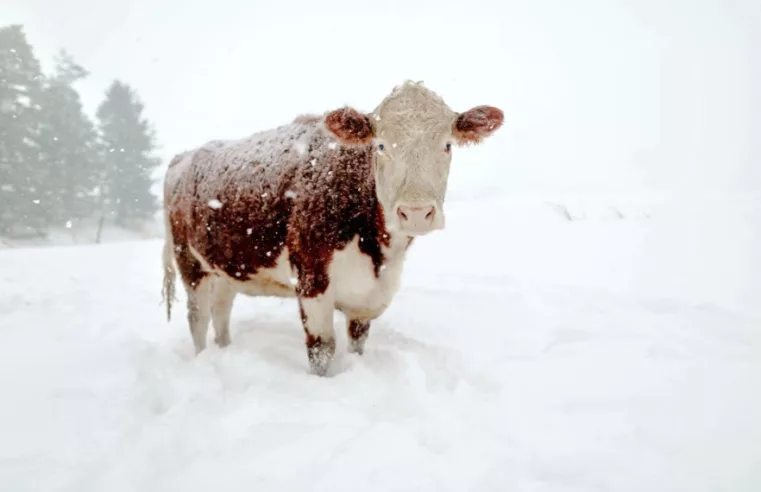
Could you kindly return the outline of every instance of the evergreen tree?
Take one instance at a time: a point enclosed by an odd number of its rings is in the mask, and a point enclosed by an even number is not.
[[[98,109],[97,114],[100,124],[101,136],[104,152],[103,160],[105,167],[101,191],[104,201],[103,205],[116,225],[125,226],[133,220],[147,219],[159,209],[156,196],[152,194],[150,189],[153,183],[152,173],[160,164],[160,160],[151,154],[155,149],[155,135],[148,123],[142,116],[143,105],[128,85],[115,81],[107,91],[105,100]]]
[[[67,222],[95,215],[95,202],[93,194],[98,183],[100,162],[97,150],[97,134],[93,125],[84,112],[80,97],[72,84],[86,77],[89,73],[74,61],[64,50],[57,57],[55,74],[45,84],[43,96],[43,121],[40,139],[40,148],[47,179],[43,191],[45,203],[51,205],[51,219],[55,225],[61,226]]]
[[[25,234],[31,232],[42,233],[46,229],[49,206],[44,201],[43,191],[45,179],[44,170],[40,165],[39,145],[42,75],[39,62],[34,55],[33,50],[27,41],[21,25],[11,25],[0,28],[0,234]]]

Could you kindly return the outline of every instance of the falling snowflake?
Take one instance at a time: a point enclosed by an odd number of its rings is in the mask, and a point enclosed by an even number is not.
[[[295,277],[291,277],[289,280],[290,284],[294,286],[296,286],[298,283],[298,279]]]
[[[287,198],[295,199],[297,196],[297,194],[291,190],[287,190],[284,194]]]
[[[68,230],[69,229],[72,227],[72,222],[73,221],[70,220],[66,221],[65,226]]]
[[[213,209],[219,209],[223,206],[222,202],[217,199],[213,199],[208,202],[208,206]]]
[[[314,159],[311,159],[310,164],[313,166],[317,165],[316,164],[316,158],[312,158]]]
[[[337,143],[334,141],[333,141],[329,143],[328,146],[331,149],[335,149],[337,147]]]
[[[270,257],[271,255],[271,251],[267,251],[266,254],[267,257]]]
[[[307,145],[303,141],[299,140],[293,143],[293,145],[296,151],[299,155],[300,156],[304,156],[307,152]]]
[[[254,229],[251,228],[247,228],[246,233],[247,231],[247,235],[251,235],[252,234],[252,230]]]
[[[262,198],[266,198],[268,195],[268,193],[266,192],[261,195]]]

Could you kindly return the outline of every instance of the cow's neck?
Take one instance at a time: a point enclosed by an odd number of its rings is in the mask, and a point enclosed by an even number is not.
[[[387,217],[386,213],[378,198],[378,210],[382,227],[379,227],[381,248],[384,258],[384,263],[403,261],[407,251],[413,242],[414,238],[392,228],[387,227],[385,217]]]

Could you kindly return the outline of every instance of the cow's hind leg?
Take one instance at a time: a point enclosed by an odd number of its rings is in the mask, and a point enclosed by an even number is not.
[[[206,348],[206,340],[211,313],[211,290],[213,279],[207,276],[200,281],[194,286],[187,286],[188,299],[187,303],[188,313],[188,320],[191,334],[197,355]]]
[[[220,347],[225,347],[230,344],[229,323],[234,299],[236,295],[236,291],[229,281],[223,278],[216,278],[212,287],[211,313],[213,326],[215,331],[215,342]]]
[[[192,254],[186,244],[176,243],[175,252],[175,257],[187,295],[187,317],[196,355],[206,348],[206,338],[211,314],[210,310],[213,278],[209,273],[204,271],[200,263]]]
[[[362,355],[364,351],[365,344],[369,334],[370,322],[369,320],[362,320],[347,318],[348,349],[349,353],[355,353]]]

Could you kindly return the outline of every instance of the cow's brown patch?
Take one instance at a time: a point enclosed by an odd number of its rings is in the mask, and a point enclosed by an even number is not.
[[[325,118],[325,127],[345,144],[352,145],[356,145],[369,144],[373,137],[373,129],[369,117],[349,107],[345,107],[328,113]]]
[[[459,114],[454,123],[453,133],[458,144],[463,145],[471,143],[478,143],[495,131],[500,128],[504,120],[504,114],[500,109],[490,106],[478,106],[463,113]]]
[[[298,275],[297,294],[302,297],[315,297],[325,292],[329,286],[328,269],[334,251],[342,249],[356,236],[360,237],[359,250],[371,257],[377,276],[384,261],[382,247],[390,245],[390,238],[375,190],[372,147],[367,145],[333,147],[318,122],[285,125],[272,132],[257,133],[248,139],[228,145],[205,146],[188,157],[185,170],[180,166],[174,168],[178,174],[167,182],[166,199],[175,246],[182,252],[191,245],[212,269],[222,270],[233,279],[245,281],[262,269],[274,268],[284,248],[288,248],[288,258]],[[204,272],[201,265],[178,253],[176,257],[184,279],[197,281]],[[341,120],[348,123],[350,137],[364,134],[361,125],[355,126],[354,118],[359,112],[350,109]]]
[[[357,353],[361,355],[364,351],[364,347],[369,334],[370,325],[370,321],[350,320],[348,325],[349,351]]]
[[[350,320],[348,328],[348,334],[351,339],[356,340],[362,339],[362,338],[367,336],[370,326],[370,322],[366,321]]]
[[[209,274],[204,271],[201,264],[193,255],[188,248],[184,246],[176,245],[175,247],[176,251],[175,255],[181,277],[187,286],[195,287]]]

